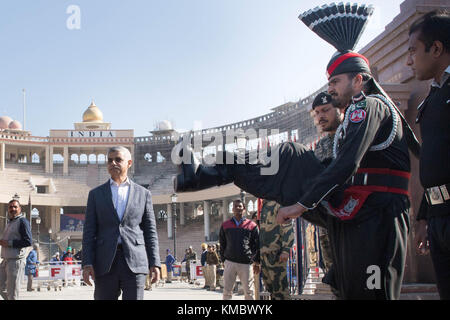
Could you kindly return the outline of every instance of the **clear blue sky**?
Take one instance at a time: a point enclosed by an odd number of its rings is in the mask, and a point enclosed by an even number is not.
[[[270,0],[107,0],[38,0],[2,1],[0,13],[0,116],[7,115],[22,122],[22,88],[26,89],[27,118],[26,127],[33,135],[47,136],[50,129],[73,129],[73,122],[80,122],[83,113],[93,99],[104,115],[104,121],[112,123],[113,129],[135,129],[135,136],[147,135],[159,120],[171,120],[176,128],[184,130],[193,128],[195,122],[201,122],[204,128],[243,120],[269,112],[271,108],[289,101],[295,102],[316,90],[326,82],[325,67],[335,49],[313,33],[297,17],[304,11],[332,1]],[[363,2],[375,5],[375,12],[357,48],[358,50],[383,31],[385,26],[400,12],[400,1],[373,0]],[[65,24],[69,16],[66,12],[69,5],[78,5],[81,11],[80,30],[69,30]]]

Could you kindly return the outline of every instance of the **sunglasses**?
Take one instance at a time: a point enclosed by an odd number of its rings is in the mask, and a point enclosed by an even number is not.
[[[108,158],[107,161],[108,163],[112,163],[114,161],[117,163],[121,163],[125,160],[119,157],[115,157],[117,158]]]

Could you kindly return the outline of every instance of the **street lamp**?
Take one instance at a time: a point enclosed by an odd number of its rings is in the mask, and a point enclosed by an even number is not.
[[[39,245],[39,227],[41,222],[41,218],[38,216],[36,219],[36,223],[38,228],[37,231],[37,241]]]
[[[50,227],[48,231],[49,235],[49,253],[48,257],[50,261],[51,255],[51,243],[52,239],[51,238],[52,230]]]
[[[245,205],[245,199],[246,193],[245,191],[241,189],[240,193],[240,197],[243,204]]]
[[[171,199],[173,206],[173,214],[172,212],[173,220],[173,231],[174,249],[174,256],[176,260],[176,216],[177,218],[176,210],[177,194],[175,193],[171,195]]]

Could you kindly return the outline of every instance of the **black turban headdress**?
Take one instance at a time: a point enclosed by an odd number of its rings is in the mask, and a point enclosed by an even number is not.
[[[333,3],[312,9],[300,14],[299,19],[309,27],[314,32],[323,39],[332,45],[338,50],[332,57],[327,66],[327,75],[328,79],[333,76],[345,73],[371,73],[368,59],[362,55],[353,51],[361,35],[365,28],[369,18],[373,13],[374,9],[372,5],[343,3]],[[406,130],[406,134],[409,146],[414,155],[418,157],[420,150],[420,145],[408,123],[387,94],[374,78],[372,78],[367,82],[370,87],[371,94],[380,94],[387,98],[398,113]]]

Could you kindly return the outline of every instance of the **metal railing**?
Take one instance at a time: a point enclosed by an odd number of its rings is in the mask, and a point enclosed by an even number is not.
[[[53,287],[55,291],[60,290],[64,287],[71,286],[82,285],[83,282],[82,277],[82,273],[81,262],[75,261],[45,261],[38,264],[36,268],[36,274],[33,278],[33,284],[40,292],[42,287],[47,288],[48,291]],[[27,282],[27,277],[24,277],[24,281]]]

